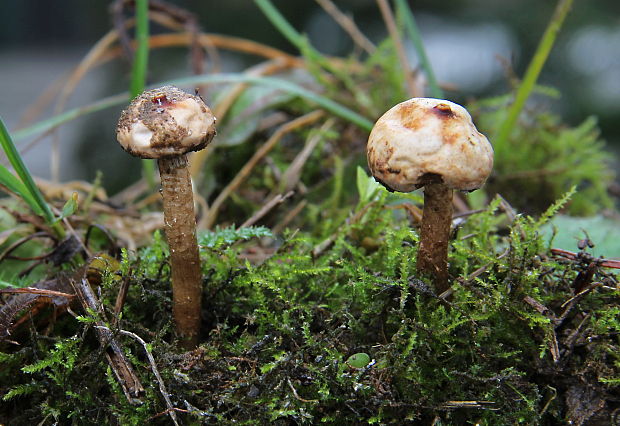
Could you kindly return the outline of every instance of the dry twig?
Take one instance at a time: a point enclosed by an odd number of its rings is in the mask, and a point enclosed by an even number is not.
[[[307,200],[302,200],[291,210],[286,214],[282,221],[273,227],[272,231],[274,235],[279,234],[282,230],[286,228],[291,221],[301,212],[308,202]]]
[[[147,345],[145,341],[139,336],[134,333],[122,329],[118,331],[124,335],[128,336],[138,341],[142,346],[147,356],[149,363],[158,383],[160,391],[165,401],[168,410],[167,410],[174,424],[178,426],[179,424],[176,415],[176,410],[173,406],[163,380],[159,372],[154,358],[149,350]]]
[[[247,227],[251,226],[259,220],[264,216],[271,210],[276,206],[280,204],[287,199],[291,197],[294,193],[292,190],[283,195],[279,194],[273,197],[248,219],[239,227]]]
[[[303,167],[318,144],[322,139],[322,135],[334,125],[335,121],[334,119],[328,119],[321,127],[318,132],[317,132],[308,139],[304,147],[294,159],[284,173],[281,179],[281,189],[284,191],[290,191],[297,185],[300,179]]]
[[[352,18],[340,11],[334,3],[330,0],[315,0],[347,33],[355,43],[368,53],[371,54],[377,49],[374,45],[359,29]]]

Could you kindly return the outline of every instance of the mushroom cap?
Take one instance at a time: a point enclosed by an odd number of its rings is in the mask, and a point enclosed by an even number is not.
[[[179,156],[191,151],[196,151],[202,149],[212,140],[216,133],[215,124],[216,119],[209,108],[199,96],[189,94],[173,86],[163,86],[163,87],[147,91],[136,97],[131,103],[121,114],[117,127],[117,139],[125,151],[140,158],[151,159]]]
[[[442,182],[452,189],[472,191],[482,186],[490,174],[493,166],[493,149],[486,137],[478,131],[473,123],[470,115],[465,108],[450,101],[430,98],[414,98],[396,105],[385,113],[375,124],[370,134],[367,146],[367,158],[369,167],[374,177],[389,189],[401,192],[410,192],[432,182]]]

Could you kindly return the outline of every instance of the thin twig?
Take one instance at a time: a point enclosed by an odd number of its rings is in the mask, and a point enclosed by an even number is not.
[[[335,121],[334,119],[328,119],[315,134],[310,137],[303,148],[294,159],[284,173],[281,179],[282,185],[281,187],[283,191],[291,191],[298,183],[304,166],[310,157],[310,156],[318,144],[322,139],[322,135],[334,125]]]
[[[69,221],[67,217],[63,217],[62,221],[66,229],[71,236],[66,238],[74,237],[75,240],[82,248],[87,257],[89,258],[93,256],[91,251],[87,248],[82,239],[78,234]],[[61,217],[62,212],[54,207],[53,209],[54,213],[59,217]]]
[[[306,200],[302,200],[291,210],[287,213],[283,220],[274,227],[272,229],[273,234],[276,235],[280,233],[303,209],[307,205],[308,201]]]
[[[123,12],[125,0],[117,0],[113,2],[111,8],[112,20],[120,42],[125,58],[131,63],[133,56],[133,49],[131,45],[131,39],[127,31],[128,27],[125,23]]]
[[[620,260],[599,258],[592,259],[595,261],[597,266],[620,269]],[[556,248],[552,248],[551,251],[552,255],[561,256],[575,261],[579,259],[578,253],[576,253],[562,249]]]
[[[117,326],[118,320],[123,308],[130,283],[128,276],[122,277],[122,279],[115,303],[114,310],[114,316],[112,324],[113,326]]]
[[[478,408],[489,409],[493,410],[495,408],[491,408],[496,404],[492,401],[478,401],[474,400],[472,401],[448,401],[444,402],[441,406],[443,408]]]
[[[377,49],[374,45],[359,29],[351,17],[350,17],[339,10],[335,4],[330,0],[315,0],[344,30],[351,38],[355,43],[368,53],[371,54]]]
[[[193,36],[190,45],[190,55],[191,67],[194,74],[202,74],[204,71],[204,65],[205,53],[203,48],[209,49],[211,55],[217,56],[216,50],[212,45],[206,46],[201,45],[199,40],[200,28],[198,17],[196,15],[185,9],[167,2],[155,0],[150,0],[149,6],[153,12],[160,12],[163,16],[171,18],[179,23]]]
[[[307,403],[316,403],[319,401],[317,400],[308,400],[300,397],[298,394],[291,381],[290,378],[287,378],[287,381],[288,385],[292,391],[295,398],[299,400],[300,401]]]
[[[269,59],[280,59],[285,61],[294,67],[300,67],[304,64],[303,60],[272,47],[251,40],[214,34],[200,33],[198,39],[203,46],[208,44],[220,48],[248,54]],[[192,42],[193,35],[187,31],[182,33],[164,34],[157,34],[150,37],[149,43],[151,48],[157,48],[181,46],[186,46]],[[121,50],[119,47],[110,49],[105,56],[100,59],[106,61],[121,55]],[[152,20],[158,23],[167,21],[160,18],[155,19],[155,14],[153,14]]]
[[[184,409],[176,408],[168,408],[162,412],[156,414],[152,416],[147,420],[150,421],[159,417],[164,416],[168,414],[173,411],[175,412],[188,413],[192,413],[192,411]]]
[[[175,425],[179,425],[176,415],[176,410],[173,406],[163,380],[159,372],[154,358],[149,350],[146,342],[139,336],[132,332],[120,329],[119,332],[136,340],[141,344],[147,356],[149,363],[154,374],[157,380],[159,385],[159,389],[166,403],[170,417]]]
[[[76,297],[76,295],[52,290],[42,289],[31,287],[23,287],[21,288],[16,288],[0,289],[0,293],[15,293],[35,294],[44,296],[55,297],[64,297],[70,299]]]
[[[251,226],[259,220],[264,216],[271,210],[276,206],[292,196],[294,193],[294,191],[290,191],[283,195],[279,193],[266,203],[262,207],[241,225],[240,227],[247,227]]]
[[[40,238],[44,237],[53,240],[57,244],[58,242],[56,238],[51,234],[47,232],[38,232],[25,236],[14,242],[1,253],[0,254],[0,263],[6,258],[11,258],[11,253],[25,243],[35,238]],[[45,257],[49,256],[49,253],[42,256],[40,257]]]

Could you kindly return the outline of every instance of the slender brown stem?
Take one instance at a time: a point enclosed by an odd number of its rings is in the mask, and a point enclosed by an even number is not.
[[[393,13],[387,0],[376,0],[392,41],[393,41],[400,64],[404,71],[404,78],[408,93],[411,97],[421,96],[420,91],[415,82],[414,76],[411,71],[411,67],[408,60]]]
[[[438,295],[449,288],[448,281],[447,259],[448,245],[452,215],[452,190],[442,183],[429,183],[424,188],[424,204],[422,222],[420,233],[420,243],[417,260],[417,269],[420,273],[432,276]]]
[[[193,193],[186,155],[175,157],[158,159],[161,180],[165,227],[165,231],[170,251],[173,298],[173,314],[178,332],[186,348],[192,348],[197,345],[200,326],[202,279],[196,233]]]

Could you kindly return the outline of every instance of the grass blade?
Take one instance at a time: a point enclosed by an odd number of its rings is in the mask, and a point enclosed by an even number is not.
[[[519,116],[524,107],[527,100],[534,89],[538,78],[543,67],[554,44],[557,36],[568,13],[574,0],[559,0],[553,15],[539,43],[536,51],[527,69],[522,82],[517,90],[513,104],[511,106],[505,119],[500,125],[496,136],[493,143],[499,147],[503,147],[515,126]]]
[[[130,96],[132,99],[143,91],[145,86],[148,63],[149,45],[149,24],[148,13],[149,7],[148,0],[135,0],[135,15],[136,21],[135,32],[136,48],[132,64],[130,91]]]
[[[43,214],[39,207],[35,200],[30,196],[24,184],[4,166],[0,164],[0,184],[6,187],[10,191],[16,194],[23,199],[36,214],[41,215]]]
[[[218,75],[203,75],[187,77],[166,82],[166,84],[170,84],[182,86],[189,86],[201,83],[245,83],[262,85],[274,88],[290,93],[294,94],[303,99],[315,103],[333,114],[354,124],[367,131],[371,130],[373,126],[373,122],[344,106],[328,98],[318,94],[286,80],[272,77],[257,77],[235,74],[220,74]]]
[[[268,0],[255,0],[255,2],[273,25],[279,30],[281,34],[299,50],[303,50],[305,41],[303,36],[295,30],[281,14],[275,6]],[[315,53],[320,56],[319,52],[313,52]]]
[[[169,84],[184,86],[192,86],[198,84],[223,83],[244,83],[270,86],[294,94],[299,97],[317,104],[338,117],[350,122],[367,131],[372,129],[373,123],[365,117],[342,105],[330,99],[288,81],[272,77],[255,77],[237,74],[205,74],[157,83],[154,87]],[[127,99],[127,92],[102,99],[89,105],[73,109],[18,131],[14,133],[14,139],[18,141],[51,130],[60,125],[85,115],[125,103]]]
[[[146,80],[148,66],[149,44],[149,18],[148,14],[149,8],[149,4],[148,0],[136,0],[135,5],[135,17],[136,21],[135,32],[136,48],[133,59],[132,66],[130,89],[130,99],[132,99],[144,91]],[[142,173],[150,188],[154,188],[155,184],[154,176],[155,174],[154,160],[142,160]]]
[[[17,131],[13,132],[13,140],[18,141],[46,132],[50,131],[61,125],[86,115],[126,103],[128,93],[120,94],[104,98],[85,106],[76,108],[69,110],[45,120],[40,121],[33,125]]]
[[[28,194],[29,198],[25,198],[26,203],[31,198],[30,202],[34,202],[38,207],[38,211],[49,225],[53,225],[54,229],[60,237],[64,235],[64,230],[57,224],[54,225],[55,221],[55,217],[40,191],[36,185],[29,171],[18,152],[2,119],[0,117],[0,144],[15,172],[20,179],[23,187],[24,194]]]
[[[261,10],[278,31],[291,43],[298,49],[302,56],[306,58],[309,63],[309,70],[313,65],[327,71],[337,77],[353,95],[357,105],[363,109],[370,110],[372,107],[372,103],[365,91],[361,90],[346,71],[333,66],[329,60],[312,46],[306,37],[302,35],[295,29],[269,0],[255,0],[255,2]],[[314,77],[327,87],[330,85],[328,80],[317,73],[313,73]]]
[[[417,25],[413,14],[409,6],[405,0],[396,0],[397,12],[399,16],[404,22],[407,33],[417,53],[421,68],[422,68],[427,78],[429,87],[430,95],[435,98],[443,99],[445,95],[439,86],[435,75],[423,44],[419,29]]]

